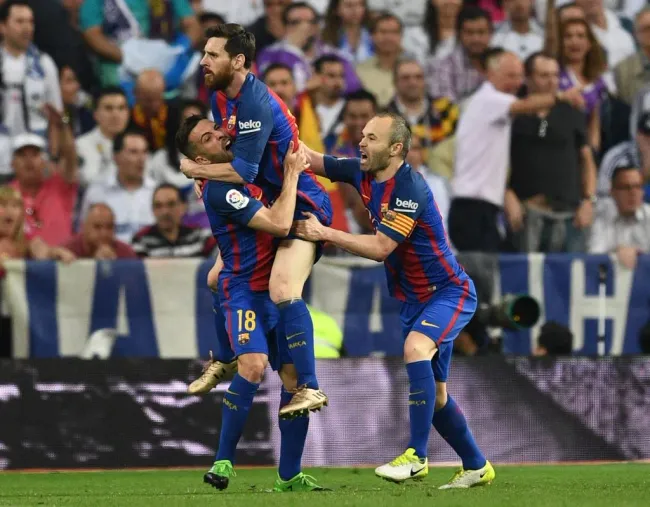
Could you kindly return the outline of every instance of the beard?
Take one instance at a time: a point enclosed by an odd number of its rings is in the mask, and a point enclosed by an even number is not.
[[[212,164],[227,163],[232,162],[234,155],[229,151],[220,151],[210,155],[206,157]]]
[[[388,150],[377,153],[372,155],[368,157],[367,166],[367,171],[370,173],[375,173],[383,170],[387,168],[390,160],[390,156]]]
[[[217,91],[224,90],[231,84],[234,78],[234,72],[231,68],[227,68],[222,71],[215,74],[209,73],[204,75],[204,83],[208,89]]]

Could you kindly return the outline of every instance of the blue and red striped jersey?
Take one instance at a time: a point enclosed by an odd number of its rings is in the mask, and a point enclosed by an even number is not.
[[[291,141],[298,150],[298,129],[295,119],[284,102],[265,84],[250,72],[237,96],[230,100],[222,90],[212,94],[211,104],[214,121],[234,139],[232,150],[234,157],[232,164],[237,173],[247,182],[253,182],[263,190],[266,197],[272,202],[280,195],[284,177],[283,162]],[[322,209],[327,193],[310,170],[306,170],[299,176],[297,198],[307,203],[315,210]]]
[[[352,184],[360,194],[369,214],[375,230],[388,236],[400,244],[384,261],[389,292],[396,299],[410,303],[425,302],[438,290],[451,283],[461,285],[469,278],[451,251],[441,216],[431,191],[423,177],[404,162],[393,178],[384,182],[376,182],[372,175],[361,170],[360,159],[356,158],[339,159],[325,156],[325,171],[329,179]]]
[[[249,228],[248,224],[253,217],[264,205],[262,201],[263,195],[261,189],[251,184],[245,186],[213,181],[208,181],[203,188],[203,199],[213,234],[217,241],[224,265],[219,277],[219,290],[221,295],[228,298],[232,289],[244,283],[251,291],[268,291],[269,278],[275,254],[275,240],[270,234]]]

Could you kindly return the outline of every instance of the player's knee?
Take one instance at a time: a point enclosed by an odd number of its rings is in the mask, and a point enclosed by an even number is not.
[[[437,411],[443,409],[447,402],[447,397],[446,382],[436,382],[436,396],[434,408]]]
[[[298,382],[298,375],[295,366],[292,364],[283,364],[279,372],[280,377],[282,381],[284,387],[286,391],[291,391],[297,388]]]
[[[244,354],[239,356],[238,361],[238,372],[240,376],[253,383],[260,383],[269,360],[265,354],[257,353],[253,353],[251,354]]]
[[[408,335],[404,345],[404,359],[405,363],[409,363],[424,360],[431,360],[437,348],[437,347],[434,341],[422,334],[414,332]]]

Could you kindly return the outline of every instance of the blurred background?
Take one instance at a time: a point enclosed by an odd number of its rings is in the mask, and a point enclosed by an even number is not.
[[[55,468],[205,465],[216,445],[222,388],[201,399],[185,395],[186,385],[198,373],[214,342],[211,296],[204,281],[217,253],[203,205],[178,167],[182,157],[172,141],[182,119],[194,113],[210,117],[209,97],[199,66],[205,28],[225,22],[241,23],[256,35],[257,55],[253,71],[286,102],[297,120],[302,141],[314,149],[337,156],[357,156],[362,127],[377,111],[391,110],[407,118],[414,140],[407,160],[429,183],[455,252],[476,283],[481,308],[456,341],[450,389],[464,409],[480,443],[495,462],[650,459],[650,361],[650,273],[650,5],[643,0],[309,0],[193,0],[0,0],[0,468]],[[330,247],[311,275],[305,294],[314,318],[319,374],[332,405],[313,418],[305,461],[316,465],[377,464],[399,453],[407,440],[406,396],[398,302],[388,297],[383,267]],[[241,464],[272,464],[277,457],[277,378],[266,376],[239,453]],[[555,93],[579,87],[585,104],[579,110],[559,102],[549,110],[493,122],[494,104],[486,90],[497,90],[511,103],[539,93]],[[351,186],[321,180],[333,200],[335,228],[354,233],[373,233],[364,204]],[[432,462],[454,459],[436,435],[430,441]],[[503,49],[517,55],[521,69],[491,64]]]

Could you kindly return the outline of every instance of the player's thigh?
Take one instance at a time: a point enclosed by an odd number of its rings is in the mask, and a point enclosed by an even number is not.
[[[407,336],[404,345],[404,360],[406,364],[418,361],[427,360],[431,360],[437,349],[437,345],[432,339],[420,332],[411,330]]]
[[[221,305],[225,318],[226,330],[229,336],[232,348],[236,356],[256,353],[263,354],[268,357],[269,353],[267,339],[267,332],[265,318],[265,306],[256,295],[247,291],[234,291],[221,301]]]
[[[272,300],[276,303],[288,299],[301,297],[304,285],[311,272],[315,260],[317,245],[314,243],[296,239],[283,240],[277,248],[271,274],[269,286]]]

